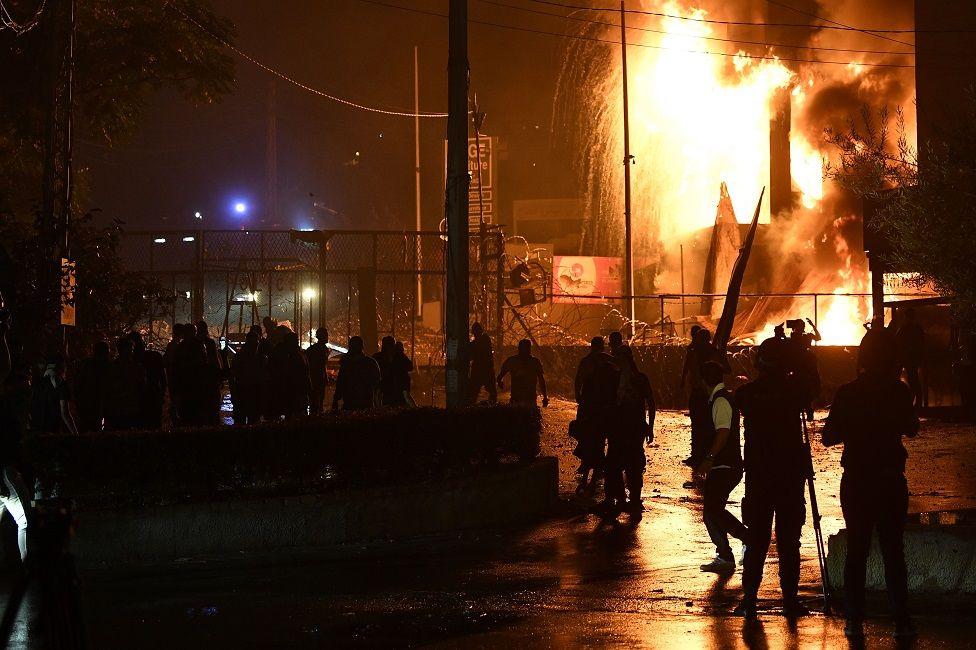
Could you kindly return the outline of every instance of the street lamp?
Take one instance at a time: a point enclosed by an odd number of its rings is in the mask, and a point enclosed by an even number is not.
[[[246,213],[248,208],[247,204],[243,201],[238,201],[234,203],[233,208],[236,213],[242,215]]]

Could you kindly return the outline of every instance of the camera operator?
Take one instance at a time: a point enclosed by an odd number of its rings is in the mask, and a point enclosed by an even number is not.
[[[791,335],[787,341],[789,349],[789,363],[790,369],[796,378],[804,397],[804,410],[807,421],[812,421],[814,417],[813,402],[820,395],[821,385],[817,359],[811,348],[813,342],[823,340],[816,326],[809,318],[805,320],[811,327],[814,333],[806,333],[803,319],[793,319],[785,322],[791,330]]]
[[[804,486],[810,460],[804,447],[799,414],[805,404],[796,377],[789,375],[782,342],[773,337],[759,345],[756,363],[759,373],[758,378],[738,389],[734,396],[744,419],[744,448],[745,494],[742,504],[743,524],[750,530],[743,560],[743,600],[734,613],[753,619],[757,614],[757,598],[775,520],[776,543],[784,614],[789,618],[806,615],[809,611],[798,601],[798,586],[800,574],[800,537],[805,518]]]

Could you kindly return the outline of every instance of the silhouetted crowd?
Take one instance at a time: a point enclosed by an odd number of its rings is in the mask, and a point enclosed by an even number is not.
[[[681,376],[681,386],[688,385],[691,428],[691,456],[683,462],[693,467],[693,480],[684,485],[701,493],[703,523],[717,555],[700,570],[729,575],[738,565],[729,538],[742,543],[742,600],[734,612],[748,619],[757,617],[757,599],[768,550],[775,530],[783,614],[790,619],[810,613],[798,596],[801,533],[806,520],[806,492],[808,488],[824,583],[825,606],[832,595],[825,569],[826,554],[817,511],[810,433],[814,418],[813,404],[820,394],[820,379],[812,344],[822,338],[811,321],[793,320],[775,328],[774,335],[754,349],[755,378],[733,391],[724,382],[731,374],[725,351],[715,346],[707,329],[694,327]],[[915,407],[921,403],[916,381],[923,335],[911,310],[906,310],[898,327],[886,327],[880,318],[869,325],[858,352],[858,378],[838,389],[821,432],[824,446],[843,444],[840,500],[847,530],[845,575],[846,636],[857,639],[863,636],[866,565],[873,535],[877,533],[898,638],[916,634],[908,609],[907,573],[902,539],[908,511],[908,490],[904,472],[907,454],[901,438],[916,436],[919,426]],[[605,473],[604,498],[595,509],[602,518],[615,518],[623,512],[641,518],[641,482],[645,464],[644,446],[653,441],[654,403],[650,382],[637,368],[630,348],[622,343],[620,333],[612,333],[608,354],[602,337],[593,338],[590,353],[580,361],[576,377],[577,419],[569,426],[580,462],[578,493],[594,493],[599,476]],[[728,508],[730,493],[745,479],[740,521]],[[900,381],[903,369],[913,387]]]
[[[138,331],[119,337],[111,347],[104,340],[94,344],[90,356],[78,363],[69,382],[64,358],[55,356],[31,382],[29,366],[8,375],[6,395],[17,394],[17,382],[23,382],[30,406],[24,417],[34,431],[73,433],[106,430],[151,429],[163,427],[166,404],[172,426],[203,426],[220,424],[224,394],[229,392],[235,425],[323,414],[327,383],[335,381],[332,410],[358,411],[381,406],[413,406],[411,392],[412,361],[405,353],[403,343],[384,336],[378,353],[366,356],[362,338],[355,336],[349,340],[348,350],[339,358],[337,371],[331,379],[328,367],[333,351],[343,349],[330,344],[326,328],[316,330],[316,342],[302,350],[297,333],[267,317],[262,324],[252,326],[238,350],[212,337],[207,322],[174,325],[172,338],[161,353],[146,347]]]

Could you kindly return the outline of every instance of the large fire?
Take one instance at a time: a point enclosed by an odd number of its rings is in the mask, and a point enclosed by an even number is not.
[[[811,73],[798,74],[773,55],[728,51],[726,57],[703,52],[719,50],[712,23],[637,15],[630,24],[664,32],[651,47],[629,47],[628,52],[632,151],[637,159],[633,174],[634,219],[637,241],[660,260],[655,284],[658,290],[678,292],[673,252],[679,239],[714,224],[719,185],[726,182],[739,222],[749,222],[760,190],[770,182],[770,121],[779,102],[791,102],[793,125],[790,138],[790,172],[798,203],[789,216],[771,227],[779,233],[779,250],[771,251],[775,263],[802,254],[813,260],[814,242],[832,238],[835,260],[826,270],[823,261],[810,262],[810,274],[787,287],[773,285],[767,290],[820,294],[815,311],[811,299],[798,299],[787,305],[780,302],[766,314],[766,324],[753,333],[737,332],[743,340],[757,340],[787,318],[816,318],[825,344],[857,344],[868,316],[868,299],[839,294],[863,293],[869,288],[862,255],[855,257],[832,215],[825,214],[824,143],[807,139],[811,129],[796,128],[806,103],[823,78]],[[602,157],[620,160],[622,121],[620,102],[621,70],[616,69],[595,84],[596,108],[592,114],[611,145],[595,142],[588,155],[590,168],[602,169],[603,185],[599,190],[607,204],[620,204],[621,165],[608,166],[596,160]],[[672,2],[643,2],[642,9],[700,20],[709,15],[703,7]],[[853,65],[831,74],[853,77],[863,74],[863,66]],[[760,223],[770,223],[768,190]],[[716,287],[723,292],[727,278],[717,278]]]

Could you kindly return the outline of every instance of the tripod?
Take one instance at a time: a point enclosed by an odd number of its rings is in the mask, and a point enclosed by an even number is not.
[[[803,442],[806,449],[809,461],[807,475],[807,480],[810,498],[811,512],[813,523],[818,560],[822,582],[822,590],[824,601],[824,614],[831,615],[830,585],[826,562],[826,550],[821,525],[821,517],[814,485],[815,477],[811,445],[805,412],[801,412],[801,417],[803,436]]]

